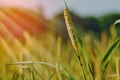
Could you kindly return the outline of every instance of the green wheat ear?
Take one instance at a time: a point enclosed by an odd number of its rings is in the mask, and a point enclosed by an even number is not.
[[[108,63],[109,63],[109,61],[112,57],[113,53],[114,53],[118,46],[120,41],[120,37],[118,38],[117,39],[111,46],[107,51],[104,56],[102,60],[102,66],[103,72],[104,72],[106,68]],[[115,22],[113,25],[114,26],[119,23],[120,23],[120,19],[116,21]]]

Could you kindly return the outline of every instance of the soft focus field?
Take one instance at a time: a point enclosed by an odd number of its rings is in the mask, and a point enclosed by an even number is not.
[[[13,16],[12,12],[8,13],[6,13],[10,11],[5,9],[0,14],[2,14],[2,18],[0,18],[3,22],[1,23],[0,27],[2,27],[0,29],[4,34],[3,36],[1,33],[0,40],[0,80],[85,80],[85,76],[87,80],[119,80],[120,78],[120,74],[119,63],[120,65],[119,58],[119,53],[120,51],[119,46],[119,42],[120,40],[115,25],[109,27],[110,36],[104,31],[102,31],[100,35],[100,39],[97,38],[93,32],[88,32],[82,35],[75,34],[72,35],[75,35],[75,40],[79,40],[78,35],[82,41],[79,44],[79,41],[74,43],[74,40],[71,44],[71,38],[67,39],[69,40],[64,41],[63,36],[56,35],[56,33],[52,30],[48,29],[47,31],[43,31],[46,29],[40,27],[41,33],[37,33],[38,28],[40,24],[30,23],[31,24],[25,23],[31,21],[26,18],[25,19],[27,20],[20,21],[14,14]],[[18,26],[16,27],[23,26],[21,29],[23,33],[19,35],[16,35],[14,31],[13,33],[11,32],[16,30],[10,30],[10,26],[6,24],[7,29],[4,28],[6,27],[2,23],[4,23],[3,19],[9,22],[10,20],[5,19],[7,17],[2,13],[11,14],[11,15],[6,15],[12,19]],[[34,25],[38,25],[37,28],[32,28],[32,26],[36,26]],[[77,45],[77,51],[76,49],[74,45],[72,45],[72,44],[76,44]],[[15,27],[15,25],[9,23],[10,25]],[[31,29],[27,27],[31,25]],[[81,47],[82,42],[84,44],[84,48],[83,45]],[[8,33],[7,33],[3,31],[6,30]],[[9,34],[10,33],[14,34],[13,35]],[[4,37],[7,35],[9,37]],[[88,54],[85,55],[84,52]],[[73,28],[73,32],[74,34],[74,29]],[[78,54],[75,52],[78,51]],[[82,65],[80,62],[81,59]],[[69,20],[68,18],[68,22],[70,22]],[[69,15],[69,13],[66,14]],[[24,25],[21,24],[24,23]],[[51,26],[53,25],[48,25]]]
[[[55,35],[51,32],[49,32],[42,36],[35,38],[37,37],[31,37],[26,31],[25,34],[25,42],[24,44],[19,41],[16,39],[11,41],[11,40],[0,38],[0,57],[1,55],[0,62],[0,74],[1,80],[23,80],[22,76],[23,78],[24,76],[24,80],[49,80],[47,79],[54,80],[72,80],[67,78],[66,76],[72,76],[76,79],[74,80],[79,80],[84,79],[82,73],[82,71],[79,65],[79,62],[69,41],[65,43],[62,42],[62,38],[61,37],[57,37],[56,39]],[[107,37],[104,31],[101,35],[101,41],[100,41],[94,37],[93,37],[92,33],[88,34],[85,34],[82,38],[82,40],[84,40],[88,54],[89,59],[97,64],[98,63],[96,58],[96,54],[100,56],[98,57],[102,57],[106,51],[114,41],[114,37],[112,38]],[[106,79],[111,80],[117,80],[117,79],[119,72],[118,73],[119,67],[119,49],[117,49],[112,56],[112,58],[109,63],[106,72],[105,70]],[[94,52],[94,56],[93,54]]]

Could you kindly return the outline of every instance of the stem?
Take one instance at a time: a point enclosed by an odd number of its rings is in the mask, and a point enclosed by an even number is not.
[[[80,63],[80,67],[82,68],[83,76],[84,76],[84,80],[86,80],[85,70],[84,69],[83,64],[79,55],[77,56]]]

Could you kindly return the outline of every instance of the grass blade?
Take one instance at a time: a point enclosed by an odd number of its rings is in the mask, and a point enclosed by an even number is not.
[[[120,19],[119,19],[115,21],[113,25],[114,26],[119,23],[120,23]]]
[[[11,80],[18,80],[18,79],[20,75],[19,71],[17,69],[13,76]]]
[[[51,75],[50,76],[48,80],[53,80],[51,79],[55,76],[56,72],[55,72]]]
[[[108,50],[104,56],[102,60],[103,72],[104,72],[108,64],[113,52],[115,51],[119,44],[120,38],[120,36],[111,46]],[[120,19],[119,19],[115,21],[113,25],[114,26],[119,23],[120,23]]]
[[[63,70],[62,75],[68,80],[77,80],[65,70]]]
[[[31,71],[31,76],[32,80],[35,80],[35,76],[33,71]]]
[[[104,56],[102,60],[103,71],[105,71],[106,68],[108,63],[109,63],[109,61],[111,58],[113,54],[117,48],[119,44],[120,40],[120,36],[111,46],[107,51]]]
[[[79,34],[76,28],[74,27],[73,27],[75,34],[75,35],[77,42],[78,46],[80,46],[82,53],[83,60],[84,62],[86,68],[87,66],[87,70],[90,76],[91,80],[93,80],[93,76],[94,78],[93,73],[91,70],[91,68],[90,68],[88,59],[86,51],[85,46],[82,40],[79,36]],[[80,60],[80,56],[78,56],[79,62]],[[78,52],[79,54],[79,51]]]

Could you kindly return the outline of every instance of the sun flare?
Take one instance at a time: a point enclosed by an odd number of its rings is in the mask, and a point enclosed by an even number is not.
[[[1,7],[0,10],[0,24],[1,26],[0,31],[0,35],[3,36],[7,36],[11,35],[6,32],[9,32],[10,33],[15,37],[23,40],[24,39],[23,32],[26,31],[30,33],[32,35],[38,35],[46,31],[47,27],[46,26],[46,22],[45,18],[38,13],[33,11],[27,10],[29,9],[24,9],[12,7],[13,8],[9,7]],[[5,28],[4,30],[2,29]]]

